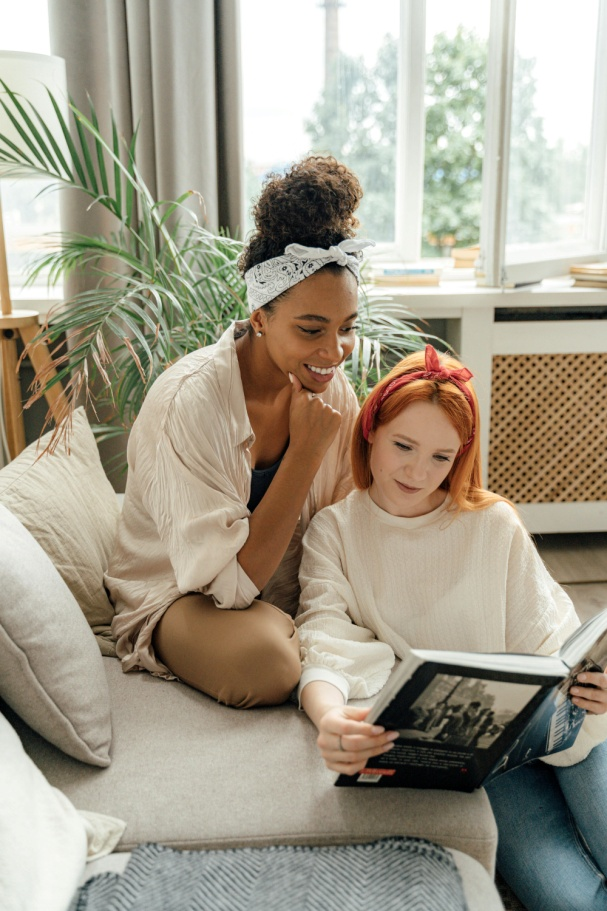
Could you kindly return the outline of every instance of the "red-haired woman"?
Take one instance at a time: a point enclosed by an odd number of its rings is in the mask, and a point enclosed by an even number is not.
[[[396,656],[402,658],[409,647],[490,652],[554,653],[580,623],[569,598],[550,576],[511,504],[481,486],[477,399],[466,367],[428,346],[425,352],[406,357],[377,385],[362,408],[355,427],[352,445],[353,474],[357,489],[344,500],[319,512],[306,532],[300,576],[302,599],[298,620],[303,668],[299,691],[302,706],[319,730],[318,745],[328,768],[351,775],[366,767],[368,759],[391,749],[397,734],[365,722],[369,710],[347,706],[348,699],[374,696],[387,681]],[[542,761],[532,762],[497,777],[487,789],[499,825],[498,867],[530,911],[584,911],[607,908],[607,787],[607,674],[587,672],[584,681],[594,688],[571,688],[572,703],[588,712],[573,746]]]

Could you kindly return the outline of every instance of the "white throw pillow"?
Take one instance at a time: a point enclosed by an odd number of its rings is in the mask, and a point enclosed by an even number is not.
[[[4,911],[66,911],[78,886],[87,858],[87,837],[85,823],[68,799],[59,791],[51,786],[25,753],[18,736],[6,719],[0,714],[0,908]]]
[[[49,556],[75,598],[98,639],[102,654],[115,655],[115,645],[111,638],[110,627],[114,611],[103,584],[103,577],[114,542],[118,518],[118,506],[116,496],[103,470],[94,436],[83,408],[78,408],[73,415],[72,429],[68,437],[69,452],[61,441],[53,453],[44,452],[50,441],[51,433],[42,437],[38,443],[29,446],[0,472],[0,500],[27,528]]]
[[[93,635],[79,606],[49,558],[29,532],[9,510],[0,504],[0,696],[27,724],[60,749],[79,760],[102,767],[110,765],[111,728],[109,692],[102,658]]]

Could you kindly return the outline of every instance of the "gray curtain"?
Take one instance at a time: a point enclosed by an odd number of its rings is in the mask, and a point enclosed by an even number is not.
[[[66,59],[68,89],[77,106],[85,109],[90,95],[102,123],[107,123],[107,112],[110,106],[127,141],[139,123],[137,156],[144,179],[155,199],[174,199],[187,190],[196,190],[203,196],[205,212],[191,203],[208,228],[228,227],[233,234],[241,224],[242,137],[241,133],[240,58],[237,0],[48,0],[52,53]]]
[[[89,96],[95,107],[103,135],[111,137],[109,111],[111,107],[121,135],[129,142],[138,127],[137,159],[142,176],[155,200],[176,199],[188,190],[198,191],[187,203],[207,229],[227,228],[233,237],[242,224],[242,145],[238,0],[49,0],[49,17],[52,53],[66,60],[68,90],[77,107],[87,112]],[[61,194],[63,230],[89,234],[107,234],[116,227],[112,216],[99,205],[87,211],[88,201],[74,193]],[[126,442],[113,440],[99,447],[105,466],[123,461]],[[90,287],[86,275],[73,275],[66,284],[67,298]],[[125,476],[121,470],[107,470],[115,489],[124,490]]]

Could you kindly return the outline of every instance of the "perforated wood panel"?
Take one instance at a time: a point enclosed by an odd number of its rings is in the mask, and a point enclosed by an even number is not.
[[[493,357],[488,487],[518,503],[546,503],[607,501],[607,353],[505,355]]]

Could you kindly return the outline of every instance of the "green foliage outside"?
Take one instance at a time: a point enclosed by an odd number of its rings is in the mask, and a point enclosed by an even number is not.
[[[487,76],[487,44],[473,31],[459,27],[454,35],[438,33],[426,61],[426,122],[422,232],[422,256],[449,255],[453,246],[468,246],[479,242]],[[398,41],[387,36],[373,65],[367,66],[363,59],[340,55],[333,77],[315,106],[306,128],[314,149],[335,155],[349,165],[358,175],[365,191],[360,213],[364,233],[380,242],[394,241],[394,223]],[[562,143],[551,146],[545,135],[544,122],[535,109],[536,87],[534,58],[516,57],[514,76],[509,211],[509,242],[521,243],[560,239],[559,215],[584,197],[586,149],[564,150]]]
[[[487,73],[487,46],[477,35],[460,27],[454,37],[443,33],[437,35],[427,59],[426,88],[426,133],[424,175],[424,203],[422,223],[423,255],[449,254],[453,246],[467,246],[478,243],[481,211],[481,189]]]
[[[397,44],[387,37],[379,51],[377,61],[371,68],[367,68],[363,59],[340,54],[328,87],[314,107],[312,118],[305,124],[313,149],[322,153],[330,153],[346,163],[358,176],[365,194],[358,212],[364,234],[380,242],[393,240],[394,234],[394,209],[396,165],[397,65]]]
[[[562,140],[551,146],[546,139],[543,120],[535,111],[536,81],[534,75],[535,60],[516,55],[513,89],[509,192],[507,222],[508,228],[507,243],[533,243],[539,240],[546,242],[564,240],[558,216],[584,201],[586,173],[587,148],[581,145],[574,149],[565,149]]]

